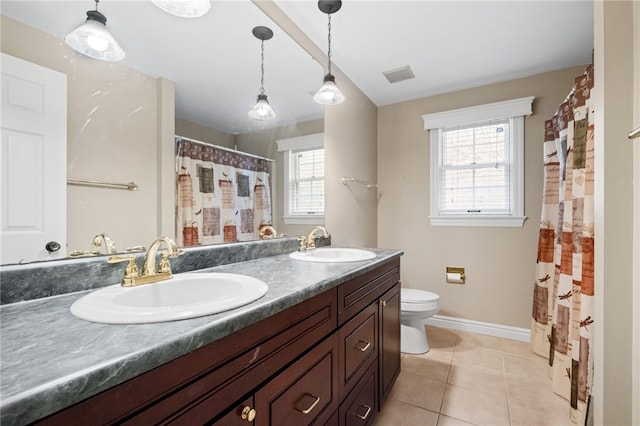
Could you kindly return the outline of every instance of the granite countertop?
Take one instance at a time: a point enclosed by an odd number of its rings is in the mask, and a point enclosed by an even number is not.
[[[401,255],[401,250],[369,249],[377,254],[376,258],[366,261],[339,263],[317,263],[292,260],[285,254],[205,269],[202,271],[230,272],[249,275],[268,283],[269,290],[262,298],[248,305],[218,314],[191,319],[163,323],[132,325],[113,325],[88,322],[74,317],[69,311],[71,304],[91,291],[84,291],[0,306],[1,360],[0,409],[2,425],[18,425],[32,422],[130,379],[281,311],[372,269],[384,262]]]

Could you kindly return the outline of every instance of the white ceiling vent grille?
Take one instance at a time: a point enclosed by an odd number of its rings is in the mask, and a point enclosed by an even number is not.
[[[382,73],[387,79],[391,83],[393,83],[413,78],[415,78],[414,74],[409,65]]]

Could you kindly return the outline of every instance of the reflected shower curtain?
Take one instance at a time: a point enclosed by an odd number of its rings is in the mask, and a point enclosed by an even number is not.
[[[269,160],[233,151],[180,137],[176,137],[176,177],[177,191],[176,214],[176,241],[179,246],[193,246],[229,242],[245,241],[258,239],[260,227],[272,224],[269,178]]]
[[[577,424],[584,424],[593,378],[593,322],[598,320],[593,314],[594,294],[594,132],[593,115],[590,106],[590,94],[593,87],[593,66],[589,66],[583,75],[576,78],[574,88],[553,117],[545,123],[543,203],[539,236],[531,332],[531,347],[534,352],[549,359],[553,391],[567,399],[571,418]]]

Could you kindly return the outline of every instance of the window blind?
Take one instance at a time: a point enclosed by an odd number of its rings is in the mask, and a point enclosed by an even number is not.
[[[510,130],[509,119],[473,125],[442,129],[442,136],[440,166],[441,191],[440,196],[440,214],[508,214],[510,210],[510,155],[509,150]]]
[[[295,215],[308,215],[312,214],[319,215],[324,215],[324,149],[311,149],[313,150],[295,151],[291,151],[291,159],[290,163],[291,167],[290,198],[290,214]]]

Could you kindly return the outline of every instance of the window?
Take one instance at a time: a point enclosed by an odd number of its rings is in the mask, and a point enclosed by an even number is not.
[[[283,152],[284,158],[284,221],[288,224],[319,224],[324,223],[324,136],[322,133],[292,138],[277,141],[279,151]]]
[[[524,116],[530,115],[533,96],[514,100],[431,114],[423,116],[424,128],[430,130],[431,156],[431,212],[430,221],[433,226],[492,226],[513,227],[522,226],[525,220],[523,208],[523,174]]]

